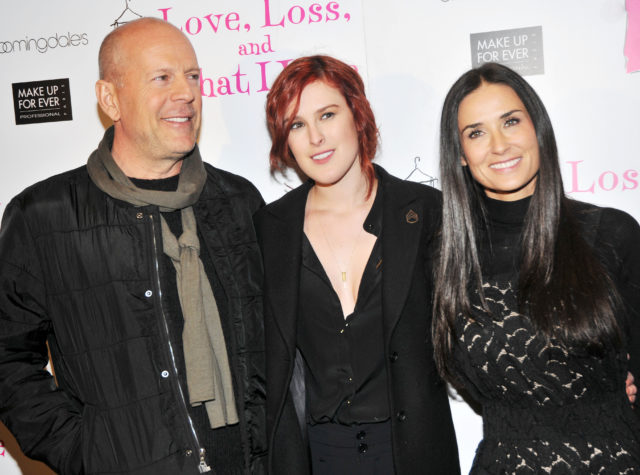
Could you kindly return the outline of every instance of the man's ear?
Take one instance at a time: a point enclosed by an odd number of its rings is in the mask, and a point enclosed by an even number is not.
[[[114,83],[101,79],[96,82],[95,89],[98,103],[103,112],[110,117],[113,122],[117,122],[120,118],[120,107],[116,88]]]

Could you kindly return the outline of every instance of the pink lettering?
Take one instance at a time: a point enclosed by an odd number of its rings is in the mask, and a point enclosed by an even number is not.
[[[207,19],[212,28],[215,34],[216,33],[217,33],[219,26],[221,17],[224,15],[220,14],[215,15],[216,20],[214,24],[214,22],[211,17],[214,15],[212,14],[208,14],[203,18]]]
[[[203,30],[203,26],[209,25],[214,34],[218,33],[221,29],[231,31],[240,31],[240,15],[236,12],[231,12],[229,13],[220,13],[216,14],[210,13],[201,17],[196,16],[188,18],[184,24],[180,28],[181,31],[186,31],[191,35],[199,35]],[[162,16],[165,21],[169,21],[168,17],[168,13],[171,7],[158,9],[162,14]],[[244,24],[246,32],[250,30],[250,26]],[[220,25],[224,16],[224,21],[223,26]],[[208,20],[204,24],[202,19]]]
[[[622,191],[638,189],[640,184],[638,179],[639,175],[638,171],[633,169],[629,169],[620,174],[611,170],[607,170],[603,172],[598,176],[597,181],[593,181],[589,187],[581,188],[579,180],[579,174],[578,165],[583,161],[570,161],[566,162],[571,166],[571,186],[567,193],[580,193],[587,192],[594,193],[596,188],[596,182],[598,189],[607,192],[613,191],[619,189],[619,185],[622,185]]]
[[[238,53],[240,56],[253,55],[259,55],[263,53],[274,52],[271,43],[271,34],[264,35],[268,39],[260,45],[259,43],[253,43],[251,42],[244,44],[239,45],[238,49]]]
[[[624,184],[623,185],[623,190],[632,190],[638,188],[638,181],[634,178],[637,178],[639,174],[636,170],[626,170],[623,175]],[[626,183],[630,183],[629,187]]]
[[[230,30],[240,31],[239,17],[238,13],[234,12],[230,12],[226,17],[225,20],[225,24],[227,29]]]
[[[281,64],[283,69],[287,67],[287,65],[294,59],[289,59],[285,60],[278,60],[277,62]]]
[[[571,193],[578,192],[589,192],[594,193],[594,183],[592,183],[590,187],[586,189],[579,189],[578,178],[578,164],[583,162],[581,161],[568,161],[567,163],[571,165],[571,189],[567,192]]]
[[[214,85],[212,80],[208,78],[205,78],[203,74],[201,68],[200,73],[200,85],[201,95],[207,97],[216,97],[214,91]],[[208,89],[209,93],[205,92],[205,84]]]
[[[159,11],[161,11],[163,15],[163,19],[164,21],[168,21],[168,11],[173,8],[172,7],[168,7],[168,8],[159,9]]]
[[[338,11],[339,5],[337,2],[333,1],[327,4],[327,14],[326,21],[334,21],[339,19],[340,15]],[[334,14],[332,16],[328,15],[330,14]]]
[[[214,78],[205,77],[201,69],[200,80],[200,92],[203,97],[213,97],[233,95],[237,93],[250,94],[250,85],[247,81],[246,87],[243,87],[243,78],[248,75],[241,72],[240,65],[238,65],[237,70],[231,77],[235,78],[234,82],[230,77],[222,76]]]
[[[261,82],[261,88],[257,91],[260,92],[264,92],[269,90],[269,86],[268,88],[267,84],[266,65],[270,63],[272,61],[266,61],[262,62],[258,62],[255,64],[258,64],[260,68]]]
[[[246,76],[246,74],[241,73],[240,70],[240,65],[238,65],[238,67],[237,72],[232,75],[236,78],[236,90],[241,93],[245,93],[250,95],[250,86],[248,82],[247,81],[247,86],[245,90],[242,89],[241,82],[241,77]]]
[[[319,3],[315,3],[310,5],[309,10],[309,23],[314,23],[321,22],[322,18],[322,14],[321,13],[322,9],[322,5],[318,4]]]
[[[605,191],[611,191],[617,187],[619,181],[618,177],[614,172],[610,171],[604,171],[600,176],[598,180],[601,189]],[[612,177],[611,182],[611,187],[607,187],[605,186],[606,182],[606,176],[609,175]]]
[[[267,84],[267,77],[266,66],[272,62],[270,61],[266,61],[262,62],[255,62],[260,66],[261,84],[261,88],[256,92],[265,92],[270,90]],[[280,63],[283,69],[293,60],[291,58],[286,60],[279,60],[276,62]]]
[[[202,24],[201,20],[197,17],[192,17],[187,20],[187,21],[185,25],[187,32],[192,35],[196,35],[200,33],[202,29]],[[192,21],[195,20],[196,26],[195,31],[196,32],[192,31]]]
[[[265,24],[261,26],[264,27],[270,27],[279,26],[284,27],[284,15],[282,18],[279,23],[273,23],[271,19],[270,8],[270,0],[264,0],[265,11]]]
[[[232,95],[235,93],[231,91],[231,85],[229,79],[223,76],[218,79],[219,88],[218,86],[217,91],[220,96],[221,95]]]
[[[290,7],[285,15],[274,15],[276,18],[280,16],[280,20],[276,22],[273,17],[270,0],[264,0],[264,7],[265,21],[261,28],[279,26],[284,28],[287,19],[289,24],[298,25],[305,22],[309,24],[322,22],[323,18],[325,22],[340,20],[342,14],[339,12],[340,4],[335,1],[330,1],[324,5],[320,3],[312,3],[307,8],[297,4]],[[342,16],[346,21],[350,21],[350,15],[346,13]]]
[[[288,17],[289,21],[293,24],[300,24],[305,18],[305,12],[303,8],[298,5],[294,5],[288,12]],[[299,12],[297,16],[298,17],[297,21],[295,21],[294,16],[294,11],[298,11]]]

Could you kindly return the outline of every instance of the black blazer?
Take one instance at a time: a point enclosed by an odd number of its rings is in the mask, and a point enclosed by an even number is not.
[[[382,238],[383,271],[382,286],[384,345],[387,367],[394,463],[397,475],[428,474],[450,475],[459,473],[457,448],[445,384],[438,376],[434,360],[431,339],[431,269],[425,267],[427,248],[439,225],[441,194],[433,188],[393,177],[380,167],[375,166],[380,185],[384,187]],[[304,377],[293,377],[295,366],[299,374],[300,364],[296,365],[296,331],[304,215],[307,196],[312,184],[307,182],[261,210],[254,216],[263,254],[265,275],[264,302],[267,361],[267,427],[269,443],[269,473],[302,475],[311,473],[304,431]]]

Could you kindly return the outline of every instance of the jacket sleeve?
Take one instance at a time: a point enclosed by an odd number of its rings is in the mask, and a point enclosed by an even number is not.
[[[640,245],[640,227],[634,218],[626,212],[611,208],[603,208],[596,241],[595,248],[613,281],[618,291],[622,306],[616,314],[629,357],[628,368],[635,378],[636,386],[640,381]],[[640,403],[636,402],[636,408]]]
[[[293,355],[289,355],[286,343],[277,327],[275,309],[270,300],[271,290],[269,277],[280,270],[265,266],[264,301],[264,314],[266,355],[267,425],[269,466],[267,471],[271,475],[283,475],[287,474],[308,475],[311,471],[306,438],[301,431],[299,416],[291,389],[289,370],[292,363]],[[270,251],[273,251],[274,239],[265,223],[268,215],[263,208],[254,215],[254,222],[263,257]],[[297,401],[304,397],[302,388],[298,384]],[[302,378],[302,387],[304,382],[304,374],[294,369]]]
[[[34,240],[18,200],[14,199],[7,207],[3,217],[0,234],[0,418],[16,438],[26,456],[45,462],[60,474],[71,474],[82,473],[82,462],[80,442],[80,430],[81,426],[80,405],[72,400],[64,391],[57,388],[54,378],[45,368],[48,362],[47,340],[53,328],[46,310],[45,285],[38,262]]]
[[[629,364],[629,371],[634,375],[636,385],[640,385],[640,227],[634,219],[625,213],[620,220],[619,226],[610,228],[609,232],[614,233],[619,242],[617,246],[618,259],[621,266],[619,274],[615,280],[626,310],[626,324],[623,332],[627,337],[628,350],[630,359]]]

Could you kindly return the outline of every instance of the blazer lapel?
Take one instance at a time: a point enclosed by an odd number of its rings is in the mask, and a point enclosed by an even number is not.
[[[260,233],[263,241],[263,256],[265,264],[265,287],[268,291],[275,321],[290,350],[294,348],[295,344],[298,306],[298,301],[304,216],[307,196],[311,185],[307,183],[289,192],[281,199],[268,206],[264,211],[264,230]]]
[[[383,249],[383,278],[382,282],[383,322],[385,333],[385,338],[388,340],[399,318],[411,287],[415,266],[423,264],[417,262],[425,216],[423,210],[423,203],[409,186],[403,186],[403,181],[377,170],[384,177],[386,186],[384,192],[382,245]]]
[[[410,289],[415,266],[423,264],[417,262],[425,216],[422,201],[414,191],[400,180],[390,175],[380,167],[375,167],[384,189],[382,238],[383,268],[382,292],[383,304],[383,321],[386,339],[390,336],[399,318]],[[277,325],[290,349],[294,349],[296,333],[303,225],[306,199],[312,184],[306,183],[264,209],[264,229],[261,233],[265,265],[265,285],[268,289]]]

